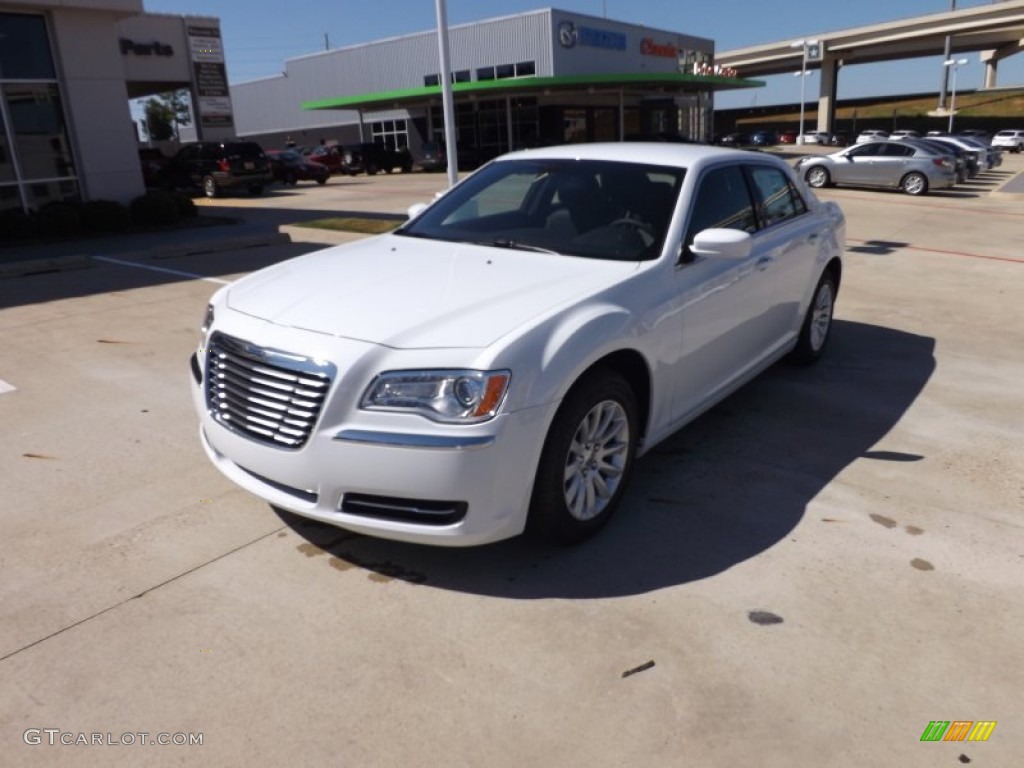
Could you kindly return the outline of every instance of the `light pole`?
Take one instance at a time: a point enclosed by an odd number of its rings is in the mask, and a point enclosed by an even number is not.
[[[943,62],[943,66],[952,69],[952,79],[949,114],[948,131],[949,135],[953,133],[957,83],[957,72],[959,67],[968,63],[968,59],[962,58],[960,59],[948,59]]]
[[[445,0],[436,0],[436,10],[438,30],[438,40],[441,71],[442,104],[443,108],[447,160],[448,166],[447,170],[448,182],[450,187],[457,183],[457,157],[456,130],[452,89],[448,34],[448,27]]]
[[[798,134],[795,143],[800,144],[804,144],[805,110],[805,89],[806,77],[812,73],[803,70],[798,72],[793,73],[793,76],[800,78],[800,113]]]
[[[809,49],[814,48],[816,53],[815,58],[817,58],[818,45],[818,41],[814,40],[802,40],[792,43],[790,47],[802,49],[801,60],[801,71],[793,74],[800,78],[801,85],[800,100],[800,114],[798,135],[796,141],[797,144],[803,144],[805,121],[805,90],[806,76],[810,74],[807,70],[807,66]]]
[[[938,110],[944,110],[945,106],[948,75],[949,70],[944,68],[939,97]],[[943,57],[944,61],[950,59],[951,55],[951,45],[952,39],[950,35],[946,35],[944,43],[944,53]],[[956,0],[950,0],[950,12],[956,11]]]

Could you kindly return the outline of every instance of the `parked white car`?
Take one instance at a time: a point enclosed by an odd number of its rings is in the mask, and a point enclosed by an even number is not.
[[[865,142],[881,140],[888,138],[888,132],[878,129],[869,129],[861,132],[857,137],[855,143],[865,143]]]
[[[1011,130],[999,130],[992,139],[991,146],[995,147],[1008,149],[1013,153],[1018,153],[1024,150],[1024,130]]]
[[[807,144],[830,145],[831,134],[823,131],[810,131],[801,135],[798,143],[807,145]]]
[[[600,530],[622,499],[635,459],[785,355],[812,362],[826,347],[842,270],[846,220],[835,203],[821,203],[780,159],[759,154],[693,145],[616,143],[565,146],[503,155],[461,182],[392,233],[320,251],[254,273],[218,291],[211,300],[191,367],[202,445],[215,466],[233,481],[278,508],[373,536],[433,544],[474,545],[514,536],[528,528],[553,541],[577,542]]]

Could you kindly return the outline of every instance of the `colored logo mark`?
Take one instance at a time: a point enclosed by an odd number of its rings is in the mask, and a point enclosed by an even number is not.
[[[997,723],[996,721],[930,721],[919,740],[928,742],[947,741],[964,742],[962,741],[979,742],[988,741]]]

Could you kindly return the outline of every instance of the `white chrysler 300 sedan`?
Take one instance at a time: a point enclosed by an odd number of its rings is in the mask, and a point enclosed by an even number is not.
[[[474,545],[514,536],[528,529],[554,541],[578,542],[600,529],[620,502],[636,458],[785,355],[812,362],[826,347],[842,268],[846,221],[835,203],[820,203],[784,163],[767,155],[696,146],[619,143],[569,146],[513,153],[497,159],[459,183],[390,234],[309,254],[254,273],[216,292],[207,311],[200,346],[191,363],[202,445],[213,462],[229,479],[278,508],[365,534],[433,545]]]

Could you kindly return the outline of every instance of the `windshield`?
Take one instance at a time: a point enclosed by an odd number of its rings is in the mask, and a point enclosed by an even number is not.
[[[395,233],[399,235],[593,258],[632,261],[658,258],[673,215],[685,169],[609,161],[562,159],[525,159],[495,162],[481,169]]]

